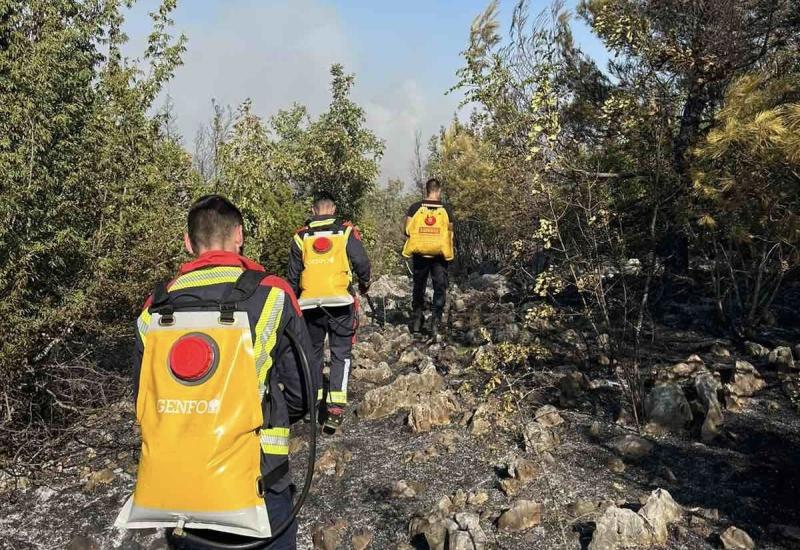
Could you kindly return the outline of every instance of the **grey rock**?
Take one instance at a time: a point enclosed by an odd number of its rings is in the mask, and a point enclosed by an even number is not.
[[[648,521],[653,530],[654,539],[657,544],[662,544],[666,543],[668,536],[668,525],[681,519],[683,512],[682,508],[675,502],[668,491],[661,489],[656,489],[649,496],[644,506],[638,513]]]
[[[758,343],[750,341],[746,341],[745,344],[745,350],[748,355],[753,358],[761,360],[769,358],[770,351],[768,348]]]
[[[543,510],[543,504],[528,500],[519,500],[514,503],[510,509],[503,512],[498,520],[498,529],[505,531],[519,531],[528,529],[536,526],[541,523]]]
[[[692,418],[691,408],[680,386],[670,383],[656,386],[648,393],[644,401],[645,414],[650,426],[657,431],[681,431]]]
[[[701,428],[701,437],[704,442],[709,442],[715,439],[720,433],[720,428],[724,421],[723,416],[722,408],[718,398],[718,392],[721,388],[721,383],[711,373],[705,372],[695,378],[695,387],[699,400],[702,405],[705,412],[705,416],[703,424]]]
[[[560,437],[553,430],[549,429],[534,421],[525,425],[523,432],[525,447],[528,452],[543,453],[557,448],[561,443]]]
[[[755,545],[751,537],[744,531],[734,526],[731,526],[722,533],[720,537],[724,550],[753,550]]]
[[[544,405],[537,410],[534,415],[535,420],[541,425],[548,428],[557,426],[563,424],[564,420],[560,415],[558,409],[551,405]]]
[[[589,550],[615,550],[622,547],[639,546],[647,546],[653,543],[653,534],[645,519],[640,515],[629,509],[610,506],[597,521],[592,540],[588,546]]]
[[[773,364],[781,368],[790,370],[795,368],[794,360],[791,348],[787,346],[780,346],[772,350],[769,355],[769,363]]]
[[[634,459],[639,459],[643,458],[651,453],[654,447],[652,443],[642,437],[632,434],[626,434],[612,439],[609,443],[609,447],[616,451],[624,457]]]
[[[748,397],[752,396],[767,385],[753,365],[746,361],[740,360],[735,361],[735,367],[732,381],[724,386],[730,395],[734,398],[733,403],[737,402],[735,398]]]

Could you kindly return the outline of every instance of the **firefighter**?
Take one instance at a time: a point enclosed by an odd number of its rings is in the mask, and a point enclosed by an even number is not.
[[[413,271],[412,318],[412,332],[417,333],[421,332],[424,319],[424,300],[428,277],[432,278],[433,294],[430,334],[435,338],[438,334],[446,301],[449,262],[454,259],[454,216],[450,207],[441,201],[442,185],[436,178],[430,178],[425,185],[425,198],[411,205],[408,210],[404,222],[407,239],[403,249],[403,256],[412,258]]]
[[[327,336],[331,360],[323,432],[330,435],[335,434],[341,425],[347,403],[347,390],[352,348],[355,341],[358,320],[359,300],[353,289],[353,283],[357,282],[359,293],[366,295],[370,284],[371,267],[358,230],[353,224],[338,217],[333,197],[326,193],[316,197],[312,206],[312,217],[296,232],[289,256],[288,279],[299,298],[314,350],[314,356],[318,361],[318,368],[321,373],[324,343]]]
[[[243,541],[238,535],[272,539],[269,549],[296,549],[297,521],[275,538],[269,534],[291,515],[294,491],[288,465],[289,428],[316,406],[307,399],[309,383],[314,396],[321,386],[321,376],[314,372],[310,381],[303,376],[287,332],[291,332],[309,357],[313,351],[294,291],[283,279],[267,275],[262,266],[240,254],[244,240],[242,215],[235,205],[219,195],[208,195],[197,200],[189,211],[185,247],[195,259],[182,265],[174,281],[156,288],[138,319],[134,358],[136,414],[142,429],[142,454],[135,492],[117,522],[130,529],[154,524],[177,527],[167,536],[174,548],[207,548],[182,536],[184,523],[175,523],[175,517],[186,517],[204,538],[221,542]]]

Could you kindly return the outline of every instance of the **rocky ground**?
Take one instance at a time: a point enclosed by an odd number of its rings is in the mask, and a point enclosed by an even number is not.
[[[640,435],[620,383],[622,366],[603,354],[606,342],[565,327],[538,304],[512,304],[513,290],[501,276],[474,277],[451,295],[447,337],[438,342],[412,337],[407,328],[408,280],[383,278],[372,287],[377,314],[364,316],[350,388],[353,404],[340,435],[320,439],[313,489],[301,516],[300,547],[375,549],[587,548],[597,550],[632,547],[685,549],[800,548],[800,385],[794,362],[800,350],[770,342],[770,348],[751,342],[740,347],[696,333],[663,328],[648,353],[644,429]],[[165,549],[160,532],[128,533],[113,529],[112,522],[133,485],[138,447],[131,403],[121,403],[84,421],[34,475],[0,478],[0,547],[18,549]],[[298,426],[292,446],[292,460],[298,484],[302,484],[308,426]]]

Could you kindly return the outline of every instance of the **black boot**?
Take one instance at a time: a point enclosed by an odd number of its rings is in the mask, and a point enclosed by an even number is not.
[[[412,313],[412,320],[413,318],[412,327],[412,333],[419,333],[421,332],[424,319],[424,314],[422,310],[417,310]]]
[[[439,336],[439,332],[441,327],[441,323],[442,315],[440,312],[434,312],[431,317],[430,327],[430,331],[431,337],[435,339]]]

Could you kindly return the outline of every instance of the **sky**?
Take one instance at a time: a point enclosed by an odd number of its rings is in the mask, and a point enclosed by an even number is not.
[[[456,71],[464,64],[460,53],[466,48],[471,21],[484,10],[490,0],[178,0],[178,7],[173,14],[175,35],[182,33],[189,39],[183,62],[165,88],[161,103],[167,93],[173,99],[177,125],[189,150],[199,126],[209,121],[212,112],[211,99],[234,108],[249,97],[257,114],[265,118],[295,102],[306,105],[313,116],[325,110],[329,101],[330,65],[341,62],[347,72],[357,75],[352,98],[364,108],[368,127],[386,142],[380,177],[382,183],[393,177],[410,182],[416,132],[420,133],[424,143],[455,116],[466,117],[464,111],[457,115],[461,95],[445,93],[456,83]],[[130,38],[126,55],[140,57],[150,28],[148,13],[158,7],[158,0],[139,0],[127,15],[125,30]],[[572,24],[576,42],[603,65],[608,57],[602,45],[579,20]],[[504,34],[508,29],[515,0],[501,0],[500,16]],[[530,0],[532,15],[550,6],[549,0]],[[573,8],[577,0],[567,0],[566,5]]]

